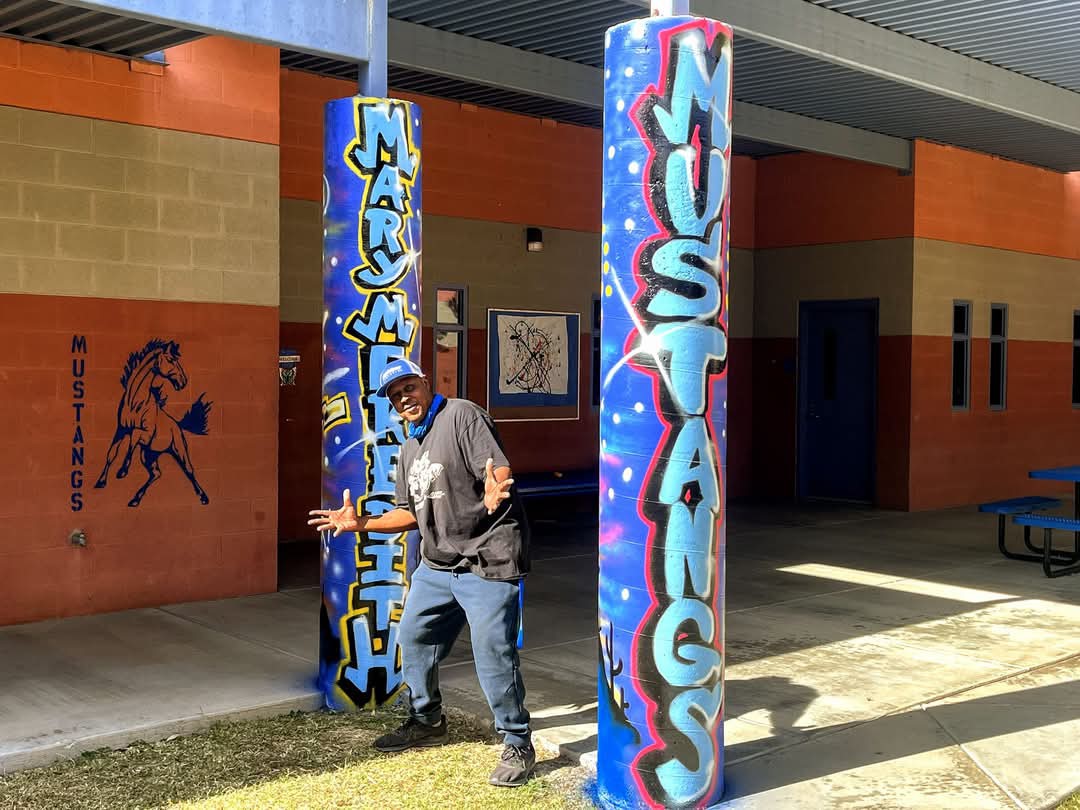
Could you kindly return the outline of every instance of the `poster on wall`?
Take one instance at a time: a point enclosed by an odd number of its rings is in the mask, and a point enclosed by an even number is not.
[[[573,420],[579,419],[579,313],[494,309],[488,309],[488,410],[497,421]]]

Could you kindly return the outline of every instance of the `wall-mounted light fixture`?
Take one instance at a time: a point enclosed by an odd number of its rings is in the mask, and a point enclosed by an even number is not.
[[[527,252],[541,252],[543,249],[543,238],[541,229],[534,227],[527,227],[526,232]]]

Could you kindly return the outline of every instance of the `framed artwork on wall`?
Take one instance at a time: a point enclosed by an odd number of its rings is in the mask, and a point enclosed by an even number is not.
[[[579,368],[580,314],[574,313],[500,309],[488,309],[488,364],[487,409],[497,421],[575,420],[579,418]]]

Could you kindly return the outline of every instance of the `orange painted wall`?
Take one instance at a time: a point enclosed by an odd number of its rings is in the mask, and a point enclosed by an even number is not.
[[[728,469],[733,481],[736,474],[751,475],[753,482],[733,487],[732,497],[748,494],[771,499],[790,499],[796,496],[798,415],[797,387],[798,377],[798,340],[793,338],[763,338],[753,340],[753,384],[752,461],[748,466],[739,450],[741,443],[733,429],[730,433],[731,458]],[[907,509],[909,505],[909,461],[911,381],[911,345],[908,336],[880,336],[878,342],[877,433],[875,447],[876,475],[874,501],[881,508]]]
[[[4,597],[0,601],[0,625],[43,619],[270,591],[276,587],[277,311],[266,307],[0,294],[0,417],[7,433],[0,447],[0,521],[0,572],[4,573]],[[172,456],[160,457],[161,478],[149,489],[140,507],[126,505],[148,474],[137,456],[126,479],[110,478],[105,489],[94,488],[117,424],[121,372],[129,355],[154,336],[179,341],[189,385],[181,391],[168,391],[168,411],[179,418],[202,391],[212,403],[208,436],[186,436],[197,478],[211,499],[203,506]],[[85,399],[78,399],[73,391],[72,336],[86,336]],[[79,412],[85,447],[84,464],[75,465],[72,456],[77,402],[86,403]],[[82,469],[83,510],[71,511],[74,469]],[[86,549],[69,545],[69,533],[82,528],[90,539]]]
[[[730,234],[730,247],[735,248],[754,249],[756,240],[757,194],[757,183],[759,162],[745,156],[736,156],[732,159]]]
[[[279,142],[279,49],[218,37],[209,37],[166,50],[167,68],[133,64],[126,60],[70,49],[0,38],[0,104],[121,122],[275,144]]]
[[[919,141],[916,145],[915,168],[915,235],[927,238],[1080,260],[1080,173],[1063,174],[962,149]]]
[[[550,126],[538,119],[392,90],[394,96],[422,104],[424,145],[422,159],[425,213],[527,224],[599,232],[601,179],[600,168],[601,135],[598,130],[563,124]],[[326,101],[356,94],[354,84],[283,69],[281,79],[282,109],[282,196],[313,200],[321,200],[323,106]]]
[[[918,335],[912,338],[912,382],[910,491],[912,509],[936,508],[1042,492],[1067,491],[1069,486],[1029,480],[1030,469],[1076,463],[1080,439],[1080,412],[1071,406],[1072,347],[1070,343],[1009,338],[1008,346],[1006,411],[989,410],[989,343],[982,335],[971,341],[971,410],[955,412],[951,406],[951,337]],[[916,235],[924,238],[1071,259],[1080,259],[1080,173],[1062,174],[961,149],[921,142],[916,146]],[[1016,255],[1017,273],[1030,273],[1034,285],[1040,283],[1035,266]],[[1010,290],[986,289],[985,298],[1010,303]]]
[[[926,509],[1041,493],[1068,493],[1070,485],[1032,481],[1027,474],[1032,469],[1076,464],[1080,437],[1080,411],[1071,406],[1072,346],[1066,343],[1009,340],[1008,348],[1007,410],[989,411],[989,341],[983,338],[971,341],[971,408],[967,411],[951,410],[951,337],[913,336],[913,350],[911,485],[911,509]]]
[[[322,329],[320,324],[298,323],[280,323],[280,346],[296,350],[301,358],[295,386],[281,386],[279,390],[279,427],[278,486],[280,509],[278,534],[282,540],[317,539],[316,535],[306,523],[308,510],[317,508],[321,500],[322,441],[321,418],[321,395]]]
[[[910,237],[914,226],[914,180],[892,169],[806,153],[774,156],[756,161],[755,248],[766,249]],[[754,337],[752,356],[752,490],[754,495],[769,498],[791,498],[796,494],[798,413],[797,402],[798,339],[791,337],[776,338]],[[881,336],[878,342],[878,423],[876,443],[876,504],[889,508],[906,508],[908,500],[909,403],[911,382],[910,339],[906,336]],[[769,287],[758,284],[754,306],[761,306]]]
[[[910,504],[911,406],[912,396],[912,345],[910,336],[878,336],[877,436],[876,451],[876,506],[893,509],[908,509]]]
[[[904,237],[913,233],[915,183],[911,176],[904,176],[894,169],[808,153],[795,153],[770,157],[757,161],[755,248],[770,248]]]
[[[437,98],[390,90],[394,97],[418,102],[423,112],[423,153],[424,211],[431,214],[599,232],[602,171],[601,131],[589,128],[563,124],[552,126],[534,118]],[[289,70],[281,70],[281,196],[288,198],[321,201],[324,103],[356,94],[354,83]],[[754,247],[755,161],[739,156],[732,163],[732,247]]]

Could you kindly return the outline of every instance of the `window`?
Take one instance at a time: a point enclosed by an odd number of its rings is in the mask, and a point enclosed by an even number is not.
[[[991,410],[1004,410],[1006,406],[1007,353],[1007,319],[1008,309],[1006,304],[991,304],[990,323],[990,396],[989,402]]]
[[[1075,407],[1080,407],[1080,311],[1074,311],[1073,318],[1073,358],[1072,381],[1072,402]]]
[[[952,408],[960,410],[969,409],[970,385],[970,364],[971,306],[970,302],[953,302],[952,352]]]
[[[436,291],[436,312],[434,332],[434,371],[435,391],[446,397],[466,397],[467,308],[465,287],[438,287]]]
[[[593,408],[599,408],[601,397],[601,315],[602,307],[599,295],[594,295],[592,299],[592,396],[592,404]]]

